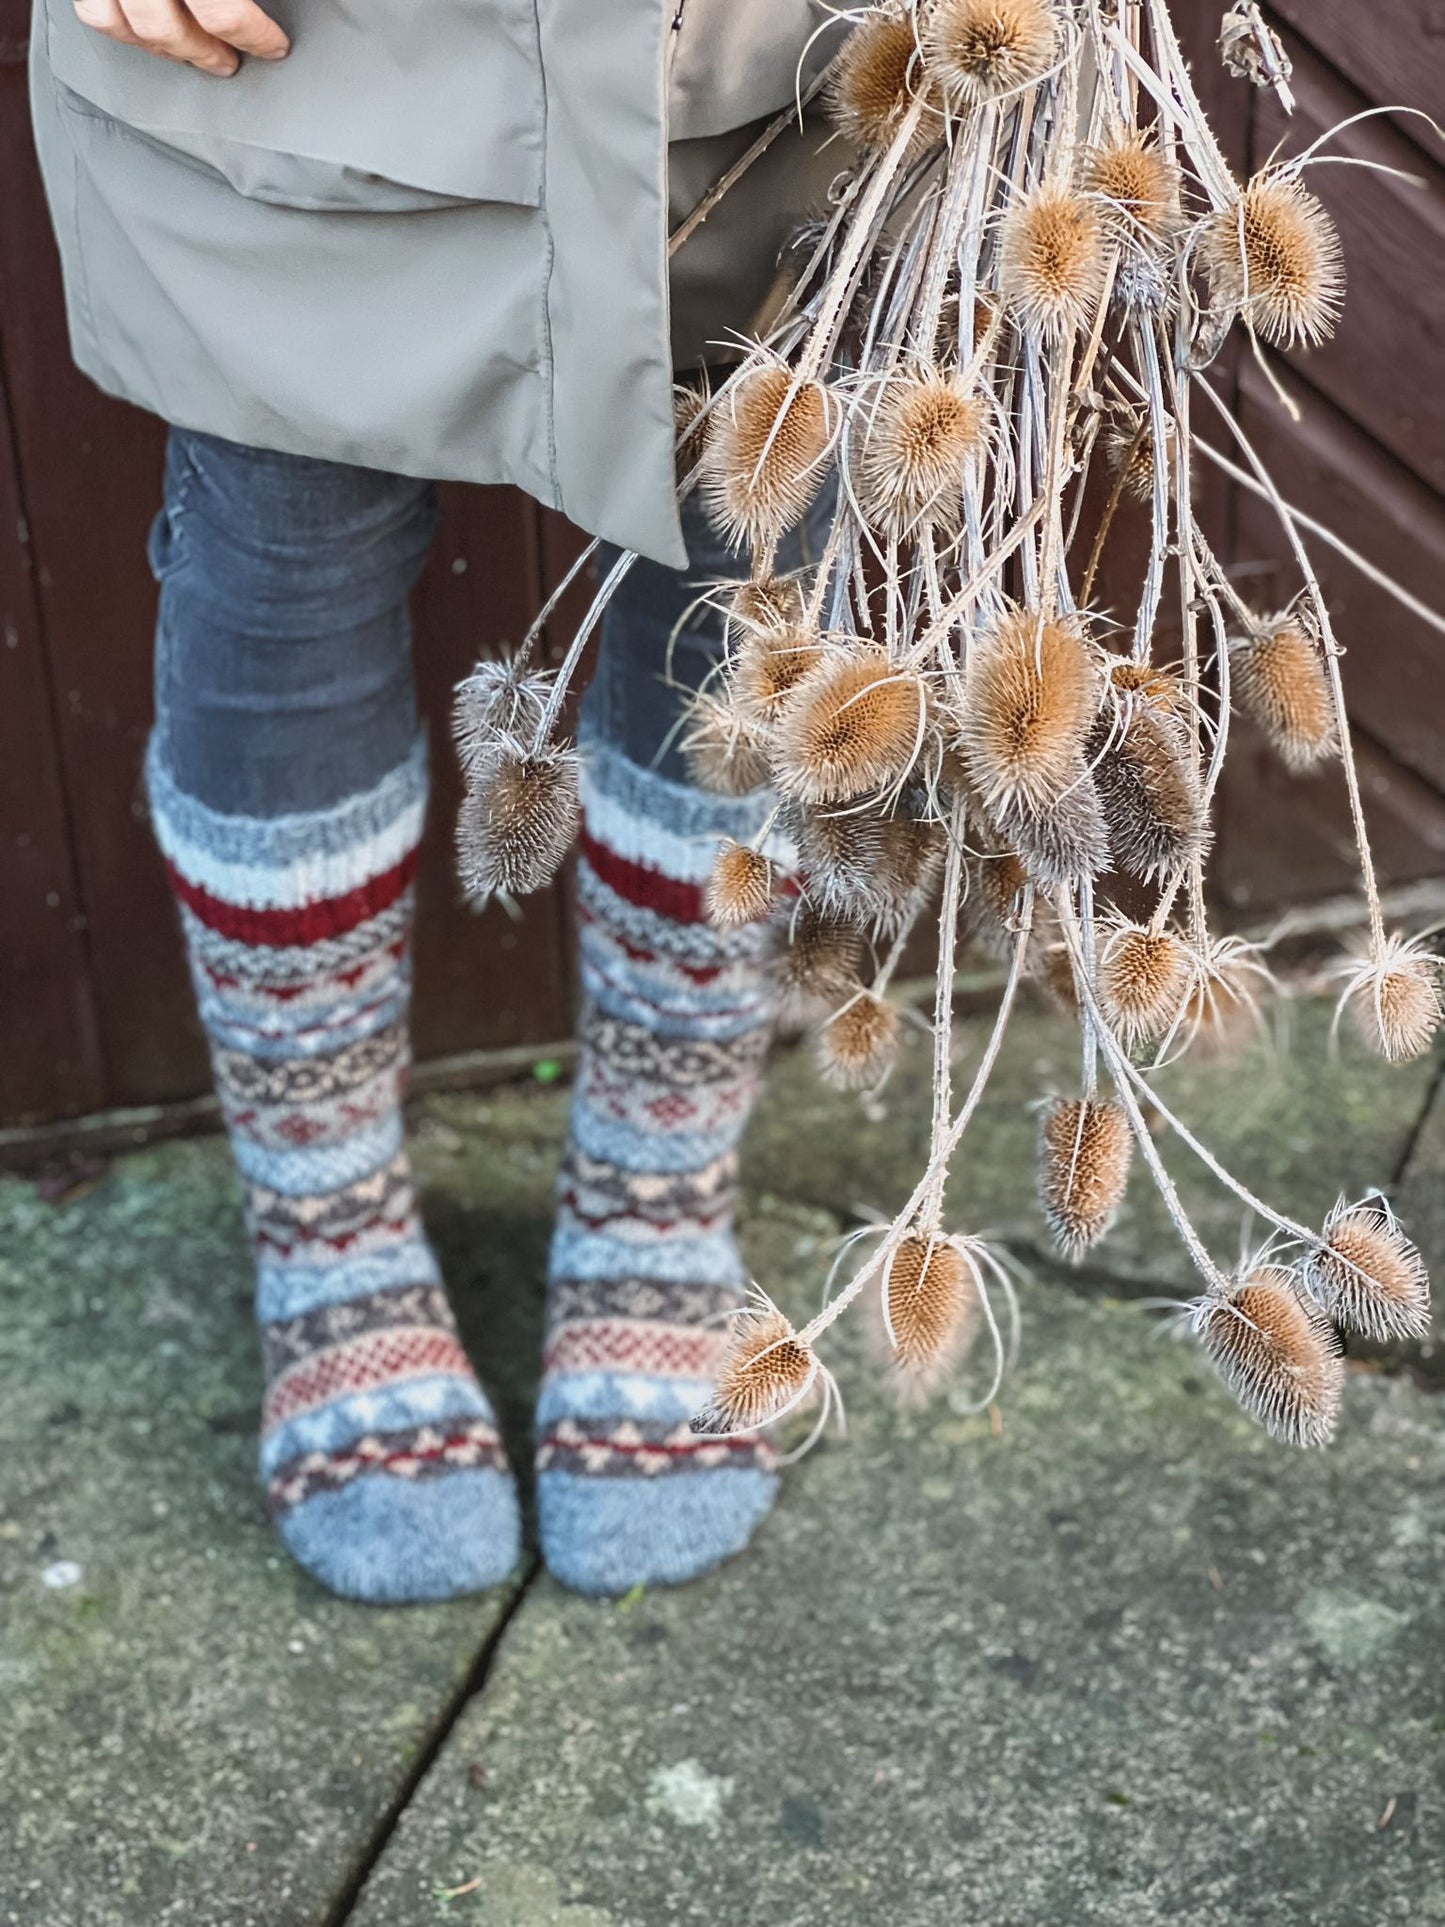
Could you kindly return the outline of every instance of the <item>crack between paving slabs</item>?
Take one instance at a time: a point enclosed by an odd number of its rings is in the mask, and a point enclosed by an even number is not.
[[[508,1629],[544,1570],[540,1557],[533,1554],[498,1622],[482,1644],[458,1686],[343,1881],[339,1891],[320,1920],[319,1927],[344,1927],[362,1898],[369,1878],[383,1857],[407,1808],[439,1757],[467,1706],[484,1688]]]

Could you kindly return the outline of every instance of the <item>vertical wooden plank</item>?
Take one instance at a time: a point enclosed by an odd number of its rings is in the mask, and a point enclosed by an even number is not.
[[[0,1124],[50,1117],[57,1108],[78,1112],[99,1105],[104,1090],[89,962],[59,773],[59,755],[13,449],[0,341],[0,884],[4,937],[0,945],[0,1013],[4,1013],[4,1047],[0,1051]],[[0,72],[0,115],[9,91]]]
[[[450,734],[451,690],[479,656],[501,654],[518,645],[541,602],[537,509],[516,490],[449,485],[442,489],[443,523],[415,602],[417,683],[432,746],[433,796],[421,866],[416,1027],[417,1057],[560,1038],[570,1026],[562,885],[523,900],[516,921],[498,904],[477,915],[463,901],[453,862],[453,831],[462,788]]]
[[[102,397],[70,364],[58,267],[24,111],[23,68],[7,67],[0,166],[0,309],[16,449],[27,504],[38,595],[55,698],[61,768],[88,937],[104,1069],[103,1089],[86,1103],[124,1104],[186,1097],[205,1087],[205,1057],[191,1005],[174,913],[141,802],[140,767],[149,720],[154,589],[145,562],[146,529],[158,500],[162,428],[140,412]],[[24,0],[0,0],[0,34],[19,59],[29,30]],[[57,1093],[55,1111],[73,1107]]]

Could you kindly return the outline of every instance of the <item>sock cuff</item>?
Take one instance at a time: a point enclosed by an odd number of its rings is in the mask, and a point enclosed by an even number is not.
[[[751,840],[776,800],[766,789],[741,798],[723,797],[672,781],[636,764],[594,733],[584,733],[580,744],[583,754],[579,785],[585,836],[624,862],[652,870],[677,882],[700,885],[708,879],[720,839]],[[764,846],[774,861],[790,869],[797,859],[789,839],[772,833]]]
[[[409,757],[372,787],[325,810],[263,818],[220,813],[179,788],[165,766],[158,737],[153,733],[146,758],[146,784],[155,834],[184,901],[196,896],[256,911],[290,912],[346,898],[384,878],[394,878],[401,889],[408,883],[422,833],[428,786],[426,737],[419,733]]]

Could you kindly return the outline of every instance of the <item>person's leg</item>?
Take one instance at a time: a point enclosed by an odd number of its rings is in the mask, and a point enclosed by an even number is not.
[[[491,1410],[462,1350],[417,1207],[403,1142],[401,1104],[407,1072],[413,870],[426,798],[426,764],[411,682],[408,595],[426,554],[436,515],[430,488],[405,478],[255,450],[174,430],[151,557],[162,588],[157,641],[157,719],[147,769],[153,819],[177,895],[221,1105],[246,1191],[266,1377],[260,1468],[280,1536],[303,1566],[339,1594],[381,1602],[445,1597],[498,1582],[518,1556],[518,1508]]]
[[[687,1421],[705,1402],[726,1336],[726,1315],[742,1303],[747,1279],[732,1230],[738,1145],[758,1088],[775,1012],[760,927],[718,931],[707,921],[702,894],[720,837],[751,838],[771,807],[768,793],[728,800],[691,787],[678,737],[688,695],[714,673],[723,649],[723,618],[713,605],[687,611],[709,583],[740,570],[690,504],[684,518],[692,564],[683,574],[638,562],[606,614],[596,672],[583,707],[583,821],[577,892],[584,1005],[574,1097],[551,1255],[544,1374],[538,1409],[538,1500],[544,1557],[555,1576],[580,1591],[608,1593],[689,1579],[742,1548],[771,1503],[777,1484],[772,1446],[763,1437],[695,1438]]]

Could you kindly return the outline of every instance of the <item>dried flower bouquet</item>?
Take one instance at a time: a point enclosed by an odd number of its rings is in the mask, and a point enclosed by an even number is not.
[[[939,918],[931,1150],[912,1197],[873,1245],[849,1242],[853,1273],[800,1330],[762,1294],[739,1316],[701,1431],[749,1430],[836,1386],[821,1359],[827,1330],[864,1292],[876,1294],[899,1373],[927,1385],[981,1328],[992,1333],[998,1383],[1007,1351],[993,1300],[1012,1301],[1001,1254],[948,1223],[948,1170],[978,1110],[1024,977],[1039,973],[1078,1011],[1080,1084],[1040,1113],[1040,1204],[1060,1252],[1076,1260],[1109,1232],[1137,1155],[1158,1187],[1203,1282],[1186,1318],[1229,1389],[1278,1439],[1327,1442],[1341,1403],[1341,1329],[1385,1339],[1424,1332],[1429,1287],[1418,1255],[1380,1199],[1340,1204],[1319,1230],[1280,1215],[1223,1166],[1156,1094],[1151,1071],[1185,1051],[1227,1052],[1255,1029],[1273,978],[1260,950],[1211,928],[1204,889],[1211,809],[1237,710],[1251,717],[1294,771],[1334,761],[1350,803],[1369,927],[1365,949],[1340,967],[1341,1001],[1368,1047],[1394,1061],[1424,1052],[1442,1021],[1438,959],[1423,942],[1386,929],[1371,859],[1329,614],[1292,513],[1221,397],[1211,366],[1232,329],[1252,348],[1316,343],[1332,330],[1345,285],[1335,228],[1308,183],[1323,144],[1238,182],[1203,115],[1164,0],[896,0],[861,10],[824,83],[830,113],[854,155],[824,218],[800,239],[791,300],[718,391],[678,395],[679,480],[751,561],[751,581],[727,588],[729,659],[694,705],[685,744],[699,782],[738,795],[769,783],[797,862],[784,872],[758,839],[719,851],[708,898],[719,924],[772,919],[781,988],[816,1012],[821,1072],[842,1089],[872,1089],[888,1074],[901,1029],[890,985],[916,923]],[[513,663],[483,663],[458,692],[458,733],[471,787],[459,837],[464,878],[476,892],[534,890],[552,877],[576,828],[575,752],[555,735],[569,676],[629,557],[621,558],[555,674],[530,667],[531,639]],[[1299,571],[1290,608],[1261,613],[1240,600],[1195,514],[1195,460],[1203,454],[1272,503]],[[1211,1255],[1185,1213],[1144,1116],[1146,1109],[1267,1227],[1261,1250],[1232,1271]],[[955,951],[966,934],[990,943],[1008,967],[990,1036],[961,1101],[952,1083]],[[1148,520],[1150,550],[1131,607],[1098,606],[1099,566],[1117,517],[1133,502]],[[1231,67],[1288,95],[1288,66],[1254,6],[1229,14],[1223,42]],[[822,559],[799,578],[773,575],[777,542],[830,486],[837,494]],[[1159,659],[1166,596],[1178,633]]]

